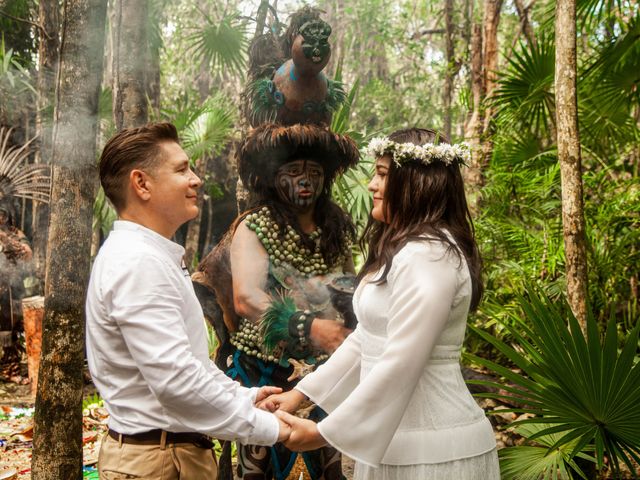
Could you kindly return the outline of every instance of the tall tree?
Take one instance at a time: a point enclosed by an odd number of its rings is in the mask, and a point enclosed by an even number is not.
[[[453,0],[446,0],[444,9],[445,23],[445,56],[446,62],[444,83],[443,92],[443,99],[444,119],[443,132],[450,140],[451,136],[452,110],[451,108],[454,78],[458,69],[455,57],[454,44],[454,39]]]
[[[143,125],[148,122],[148,107],[146,95],[146,79],[145,60],[149,58],[148,35],[148,20],[149,12],[147,0],[116,0],[114,24],[112,26],[114,38],[113,43],[113,113],[117,130]]]
[[[84,355],[84,297],[89,271],[92,208],[96,184],[95,160],[98,100],[102,69],[106,8],[107,0],[65,0],[63,6],[60,64],[57,80],[52,153],[53,180],[45,291],[45,316],[43,324],[43,342],[35,410],[35,431],[32,470],[34,480],[78,479],[82,477],[82,370]]]
[[[473,112],[467,125],[465,135],[469,140],[472,147],[471,165],[466,174],[467,185],[470,198],[470,207],[473,213],[477,212],[481,198],[479,192],[484,183],[484,172],[489,164],[493,153],[494,113],[494,108],[491,103],[491,98],[496,86],[498,62],[498,28],[503,0],[483,0],[483,17],[482,26],[476,23],[473,25],[471,52],[471,67],[473,106]]]
[[[195,160],[195,172],[203,183],[203,188],[200,188],[197,193],[198,198],[197,203],[201,206],[198,216],[188,223],[187,232],[185,242],[185,263],[190,267],[197,258],[202,218],[204,211],[204,187],[205,177],[208,170],[207,165],[210,155],[206,153]],[[200,70],[196,82],[199,94],[200,104],[204,104],[209,97],[212,79],[208,61],[203,58],[200,64]]]
[[[494,131],[494,110],[490,100],[496,86],[497,80],[498,58],[498,28],[500,20],[500,13],[503,0],[485,0],[484,5],[483,34],[483,65],[484,87],[486,98],[485,102],[482,150],[483,154],[483,168],[489,164],[493,151],[493,144],[492,135]]]
[[[52,143],[52,132],[53,106],[55,98],[55,79],[58,66],[60,41],[59,36],[59,6],[57,2],[40,1],[39,6],[39,47],[38,58],[39,62],[37,83],[38,97],[37,132],[40,143],[39,154],[39,161],[46,164],[50,163]],[[40,278],[44,277],[49,209],[47,205],[34,203],[33,216],[34,248],[34,259],[36,269]]]
[[[465,169],[465,183],[468,188],[468,194],[470,201],[470,205],[473,211],[477,204],[478,190],[483,182],[483,158],[481,148],[480,149],[483,124],[483,101],[485,93],[482,67],[483,65],[482,30],[482,26],[480,22],[474,22],[472,27],[471,44],[470,48],[471,60],[470,76],[471,78],[471,93],[473,108],[468,119],[465,129],[465,137],[471,146],[471,152],[472,154],[469,168]]]
[[[558,0],[556,7],[556,21],[555,25],[556,47],[555,94],[558,156],[560,165],[562,195],[562,215],[566,265],[567,293],[569,303],[583,330],[586,328],[587,306],[587,271],[586,242],[581,161],[577,109],[577,71],[576,48],[576,0]]]

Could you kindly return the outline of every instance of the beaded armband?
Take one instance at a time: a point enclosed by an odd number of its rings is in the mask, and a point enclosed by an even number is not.
[[[298,311],[291,315],[288,326],[289,336],[293,339],[297,340],[301,348],[305,348],[309,345],[309,340],[311,325],[315,317],[308,309],[304,311]]]

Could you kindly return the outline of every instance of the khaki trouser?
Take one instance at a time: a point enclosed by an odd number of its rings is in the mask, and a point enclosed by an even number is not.
[[[216,480],[218,471],[214,452],[210,449],[201,448],[189,443],[158,445],[138,445],[122,443],[105,434],[100,450],[98,462],[99,478],[103,480],[117,480],[130,479],[153,480]]]

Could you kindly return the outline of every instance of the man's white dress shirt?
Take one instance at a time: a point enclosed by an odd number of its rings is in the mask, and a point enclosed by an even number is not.
[[[109,427],[121,433],[132,434],[158,429],[174,432],[196,431],[226,440],[237,440],[246,444],[270,445],[276,442],[279,428],[275,415],[253,407],[257,389],[248,389],[231,380],[210,361],[208,354],[207,337],[202,309],[195,295],[188,272],[183,267],[184,248],[149,229],[129,221],[116,221],[113,230],[96,257],[88,289],[86,308],[87,358],[92,377],[110,415]]]

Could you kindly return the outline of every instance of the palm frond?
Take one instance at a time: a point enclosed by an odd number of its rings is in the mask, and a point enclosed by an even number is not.
[[[512,56],[507,58],[508,66],[506,71],[499,73],[498,86],[491,101],[496,108],[499,121],[513,127],[523,125],[528,127],[530,131],[537,134],[546,131],[553,122],[554,108],[555,101],[553,91],[555,64],[555,47],[550,38],[542,36],[535,45],[528,45],[521,42],[518,48],[514,50]]]
[[[215,95],[200,107],[186,110],[178,113],[175,118],[175,122],[181,137],[185,150],[194,162],[207,154],[214,154],[220,151],[231,134],[234,123],[235,110],[222,95]]]
[[[207,16],[203,16],[203,27],[187,36],[187,40],[189,44],[187,51],[197,59],[206,61],[215,69],[228,68],[240,74],[244,71],[246,57],[245,56],[248,45],[246,24],[240,18],[238,14],[226,15],[219,23]]]
[[[575,318],[566,304],[551,301],[534,287],[530,287],[526,298],[518,297],[524,316],[513,319],[514,323],[505,326],[519,341],[524,350],[516,349],[472,325],[472,330],[508,356],[522,371],[521,375],[492,362],[470,354],[470,359],[502,375],[519,389],[517,396],[507,391],[494,396],[515,400],[522,406],[513,411],[534,414],[533,418],[518,421],[513,424],[550,424],[529,437],[533,440],[552,434],[561,434],[549,448],[556,449],[575,441],[582,446],[594,442],[598,468],[602,468],[605,454],[610,460],[614,473],[618,473],[620,460],[629,466],[640,453],[640,412],[633,405],[640,404],[640,363],[634,361],[637,351],[640,323],[633,328],[621,350],[617,349],[617,330],[614,316],[609,322],[603,340],[600,339],[595,318],[591,315],[588,320],[588,334],[584,337]],[[574,447],[571,456],[577,453]],[[502,388],[497,382],[494,387]]]

